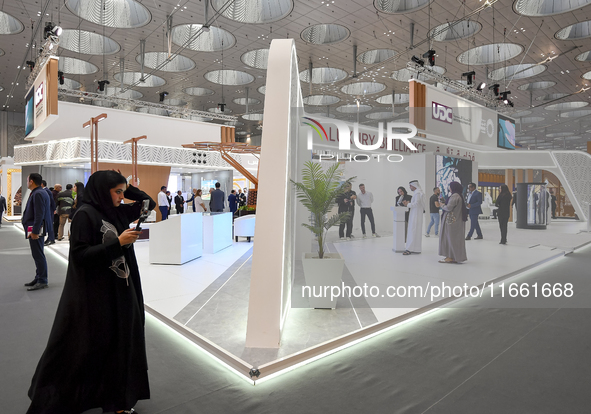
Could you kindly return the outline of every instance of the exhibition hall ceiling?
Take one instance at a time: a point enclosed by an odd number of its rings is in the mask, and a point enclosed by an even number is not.
[[[126,96],[157,103],[161,92],[168,92],[165,103],[211,112],[224,100],[228,113],[237,117],[236,128],[238,137],[261,134],[268,51],[272,39],[294,38],[296,42],[302,91],[309,112],[373,124],[378,121],[408,119],[408,80],[412,74],[405,67],[414,55],[420,57],[431,48],[436,52],[435,69],[451,80],[466,80],[461,73],[476,71],[475,85],[483,81],[500,84],[500,91],[511,91],[509,97],[516,107],[509,113],[517,119],[518,142],[529,148],[583,148],[591,135],[591,90],[580,92],[591,84],[591,0],[499,0],[477,13],[472,13],[485,5],[485,0],[402,0],[150,0],[11,0],[0,3],[0,109],[23,112],[26,77],[30,71],[23,62],[34,59],[46,22],[51,21],[63,27],[59,49],[60,67],[70,88],[96,91],[100,80],[109,80],[108,95],[116,94],[123,80]],[[136,82],[141,76],[140,42],[145,41],[144,71],[153,74],[143,85]],[[40,25],[33,52],[29,51],[33,26]],[[209,31],[204,30],[206,1],[208,5]],[[167,16],[171,16],[170,34],[167,38]],[[168,60],[169,40],[174,57]],[[450,21],[458,23],[444,30]],[[313,66],[310,82],[309,63]]]

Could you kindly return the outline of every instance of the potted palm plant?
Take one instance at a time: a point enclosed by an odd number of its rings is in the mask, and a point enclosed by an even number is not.
[[[302,182],[292,181],[296,191],[296,197],[310,213],[312,222],[301,224],[314,234],[318,243],[316,252],[304,253],[302,257],[305,281],[304,294],[309,297],[310,308],[336,308],[336,298],[331,301],[330,286],[340,286],[344,264],[344,260],[338,252],[330,253],[325,252],[325,243],[327,231],[331,228],[349,219],[350,213],[338,213],[327,217],[336,204],[336,199],[345,192],[345,188],[351,185],[351,181],[356,177],[349,178],[342,183],[339,182],[339,164],[335,164],[324,172],[320,163],[306,162],[302,171]]]

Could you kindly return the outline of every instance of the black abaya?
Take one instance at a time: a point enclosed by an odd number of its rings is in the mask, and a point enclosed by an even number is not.
[[[100,407],[106,412],[132,408],[138,400],[150,398],[144,331],[145,316],[139,271],[133,245],[121,246],[117,236],[141,215],[141,200],[150,199],[148,195],[133,187],[128,187],[124,196],[137,202],[110,209],[109,215],[90,204],[81,205],[72,223],[68,271],[64,288],[48,343],[36,370],[29,393],[32,402],[27,414],[78,414],[92,408]],[[151,210],[156,204],[151,200]]]

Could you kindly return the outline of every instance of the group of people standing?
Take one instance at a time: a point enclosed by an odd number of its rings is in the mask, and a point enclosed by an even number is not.
[[[191,207],[193,212],[223,212],[225,205],[225,193],[221,189],[221,184],[217,181],[214,188],[210,188],[210,192],[209,211],[202,198],[202,189],[192,189],[191,198],[186,199],[183,197],[181,189],[174,198],[174,202],[177,214],[183,214],[185,211],[185,203],[192,203]],[[162,220],[166,220],[170,214],[173,200],[166,186],[162,186],[158,198],[158,206],[162,216]],[[234,214],[239,207],[246,205],[247,198],[246,193],[247,189],[244,187],[244,192],[240,189],[238,193],[234,190],[231,190],[231,194],[228,197],[228,203],[230,211]]]
[[[475,232],[477,241],[484,238],[477,218],[482,212],[482,195],[476,188],[476,183],[469,183],[466,196],[463,195],[464,188],[459,182],[452,182],[449,189],[451,193],[447,200],[442,197],[440,188],[435,187],[428,203],[430,219],[425,236],[429,238],[431,229],[435,227],[435,235],[439,235],[439,255],[445,257],[439,263],[460,263],[467,260],[465,242],[471,240]],[[407,229],[406,234],[406,249],[402,255],[408,255],[421,252],[422,242],[423,214],[426,207],[424,203],[424,194],[417,180],[409,182],[409,187],[414,192],[411,197],[403,186],[397,189],[396,206],[410,207],[406,214]],[[501,190],[495,205],[499,208],[497,213],[501,235],[500,244],[507,244],[507,227],[510,214],[512,196],[507,185],[501,185]],[[470,228],[466,237],[465,228],[469,216],[470,220]]]
[[[55,243],[55,239],[63,240],[64,234],[64,227],[67,221],[71,221],[77,211],[83,204],[84,183],[76,182],[76,196],[74,197],[72,190],[74,186],[70,184],[66,184],[66,190],[62,192],[62,186],[56,183],[53,188],[47,188],[47,184],[39,173],[31,173],[27,179],[27,187],[31,192],[21,219],[24,230],[29,243],[36,270],[34,279],[30,282],[24,284],[28,291],[33,291],[48,288],[48,276],[47,263],[44,251],[44,247]]]
[[[342,221],[339,226],[339,238],[342,240],[350,240],[354,237],[352,233],[353,221],[356,203],[360,208],[362,237],[366,238],[365,218],[368,217],[371,228],[372,237],[379,237],[376,232],[375,227],[375,223],[373,213],[371,206],[374,200],[372,193],[367,191],[364,184],[359,184],[360,193],[358,194],[351,189],[351,185],[347,184],[344,189],[344,192],[339,195],[336,199],[338,207],[338,213],[350,213],[346,221]]]

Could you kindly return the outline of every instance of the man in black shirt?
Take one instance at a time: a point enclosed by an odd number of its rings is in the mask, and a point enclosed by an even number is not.
[[[351,190],[351,184],[348,184],[345,188],[345,192],[339,196],[336,200],[338,205],[338,213],[350,212],[350,216],[347,221],[340,223],[339,228],[339,236],[341,240],[345,240],[345,235],[344,231],[346,225],[347,228],[346,233],[346,240],[350,240],[353,236],[352,233],[352,229],[353,219],[355,207],[355,201],[357,197],[355,191]]]
[[[430,231],[432,226],[435,225],[435,235],[438,235],[440,220],[439,211],[440,205],[439,201],[440,189],[436,186],[433,190],[433,195],[429,198],[430,218],[430,222],[427,228],[426,237],[430,237]]]
[[[557,199],[555,195],[554,196],[554,192],[551,188],[549,191],[551,199],[551,217],[552,219],[556,219]]]

